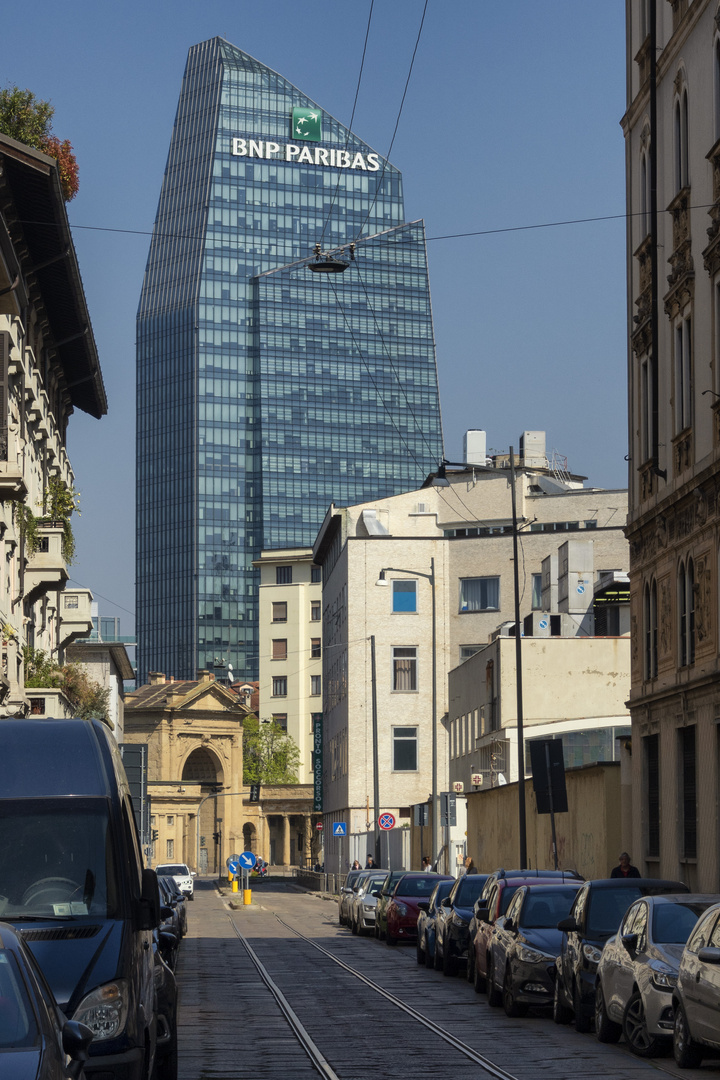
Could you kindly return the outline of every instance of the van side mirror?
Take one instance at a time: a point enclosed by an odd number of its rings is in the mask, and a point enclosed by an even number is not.
[[[82,1075],[83,1066],[88,1058],[88,1048],[94,1037],[93,1031],[85,1025],[73,1020],[67,1020],[62,1029],[62,1044],[63,1050],[72,1060],[67,1072],[69,1076],[76,1078]]]
[[[137,921],[137,929],[142,930],[155,930],[160,924],[160,901],[158,881],[155,870],[145,868],[142,872],[141,894],[138,906]]]

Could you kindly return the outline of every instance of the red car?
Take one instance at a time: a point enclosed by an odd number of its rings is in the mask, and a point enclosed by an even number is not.
[[[399,879],[387,908],[387,918],[386,941],[388,945],[396,945],[399,940],[415,941],[417,933],[417,922],[421,901],[427,903],[429,897],[439,880],[447,879],[452,880],[446,876],[433,873],[409,872]]]

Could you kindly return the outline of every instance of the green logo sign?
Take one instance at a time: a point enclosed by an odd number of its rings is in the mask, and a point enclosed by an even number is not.
[[[321,112],[316,109],[294,107],[292,111],[292,125],[291,134],[292,138],[307,141],[319,142],[322,138]]]

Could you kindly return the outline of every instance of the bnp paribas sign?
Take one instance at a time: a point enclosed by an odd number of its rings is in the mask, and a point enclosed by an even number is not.
[[[322,141],[322,114],[318,109],[293,107],[291,119],[291,137],[294,141],[282,144],[273,141],[248,139],[236,137],[232,139],[232,156],[301,163],[336,168],[346,168],[367,171],[378,171],[380,167],[378,155],[374,153],[363,154],[359,152],[352,153],[344,149],[326,148],[318,146],[298,145],[298,143],[317,143]]]

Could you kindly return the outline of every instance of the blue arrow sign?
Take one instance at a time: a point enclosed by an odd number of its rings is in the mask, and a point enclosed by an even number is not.
[[[240,864],[239,860],[229,859],[227,864],[229,869],[230,873],[234,874],[238,874],[240,868]]]
[[[239,868],[247,870],[251,870],[255,867],[256,857],[252,852],[244,852],[239,857]]]
[[[333,825],[333,836],[343,837],[347,835],[347,823],[343,822],[335,822]]]

